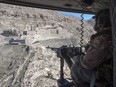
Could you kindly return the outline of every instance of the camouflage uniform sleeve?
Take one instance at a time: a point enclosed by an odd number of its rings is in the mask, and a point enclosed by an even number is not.
[[[87,69],[91,69],[95,68],[105,61],[106,60],[110,58],[111,58],[112,55],[110,51],[109,53],[109,50],[108,50],[110,46],[109,45],[109,37],[105,37],[101,35],[102,36],[99,36],[95,38],[91,41],[89,49],[87,51],[86,55],[85,55],[81,58],[80,59],[80,65],[85,68]],[[111,38],[110,39],[111,41]]]

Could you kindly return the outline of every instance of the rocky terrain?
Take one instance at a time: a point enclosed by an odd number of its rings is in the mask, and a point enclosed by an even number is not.
[[[0,39],[1,42],[0,45],[0,87],[57,87],[57,79],[59,78],[60,64],[60,60],[57,56],[55,52],[51,50],[46,48],[47,46],[54,47],[59,47],[63,45],[71,45],[78,46],[78,45],[80,41],[81,30],[81,26],[80,18],[63,14],[63,13],[56,11],[41,9],[17,6],[14,5],[0,4],[0,34],[1,32]],[[85,45],[88,41],[91,34],[95,33],[92,28],[91,24],[89,22],[85,21],[84,22],[84,41],[83,41]],[[64,70],[64,74],[66,78],[70,78],[70,73],[68,68],[66,64],[65,65]]]

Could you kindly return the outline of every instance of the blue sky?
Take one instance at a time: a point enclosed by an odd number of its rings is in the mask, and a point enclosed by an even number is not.
[[[80,17],[81,13],[77,13],[69,12],[61,12],[68,15],[70,15]],[[94,15],[85,14],[83,15],[84,19],[86,19],[87,20],[93,17]]]

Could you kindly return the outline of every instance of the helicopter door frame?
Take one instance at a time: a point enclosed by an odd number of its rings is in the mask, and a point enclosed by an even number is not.
[[[112,34],[113,48],[113,87],[116,87],[116,8],[115,10],[116,6],[116,0],[111,0],[111,9],[110,7],[111,11],[111,15],[112,29]]]

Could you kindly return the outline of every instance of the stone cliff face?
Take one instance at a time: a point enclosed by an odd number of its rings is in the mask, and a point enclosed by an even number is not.
[[[48,10],[24,7],[17,6],[4,4],[0,4],[0,30],[1,34],[4,30],[11,30],[16,33],[17,33],[18,36],[4,36],[0,35],[0,42],[1,40],[0,47],[0,87],[57,87],[57,81],[55,81],[59,78],[59,74],[60,68],[59,70],[60,64],[59,58],[55,55],[57,54],[49,49],[46,49],[46,46],[57,47],[59,47],[63,45],[69,45],[71,44],[77,46],[79,42],[80,32],[80,23],[81,25],[80,18],[64,15],[64,14],[57,11]],[[94,32],[92,28],[89,24],[84,21],[84,44],[86,44],[90,35]],[[26,45],[28,45],[32,48],[29,51],[25,49],[28,46],[22,45],[9,45],[7,41],[11,39],[23,39],[26,41]],[[66,64],[65,65],[64,70],[64,74],[66,78],[70,78],[70,73],[68,68]],[[26,30],[27,34],[23,34]]]

